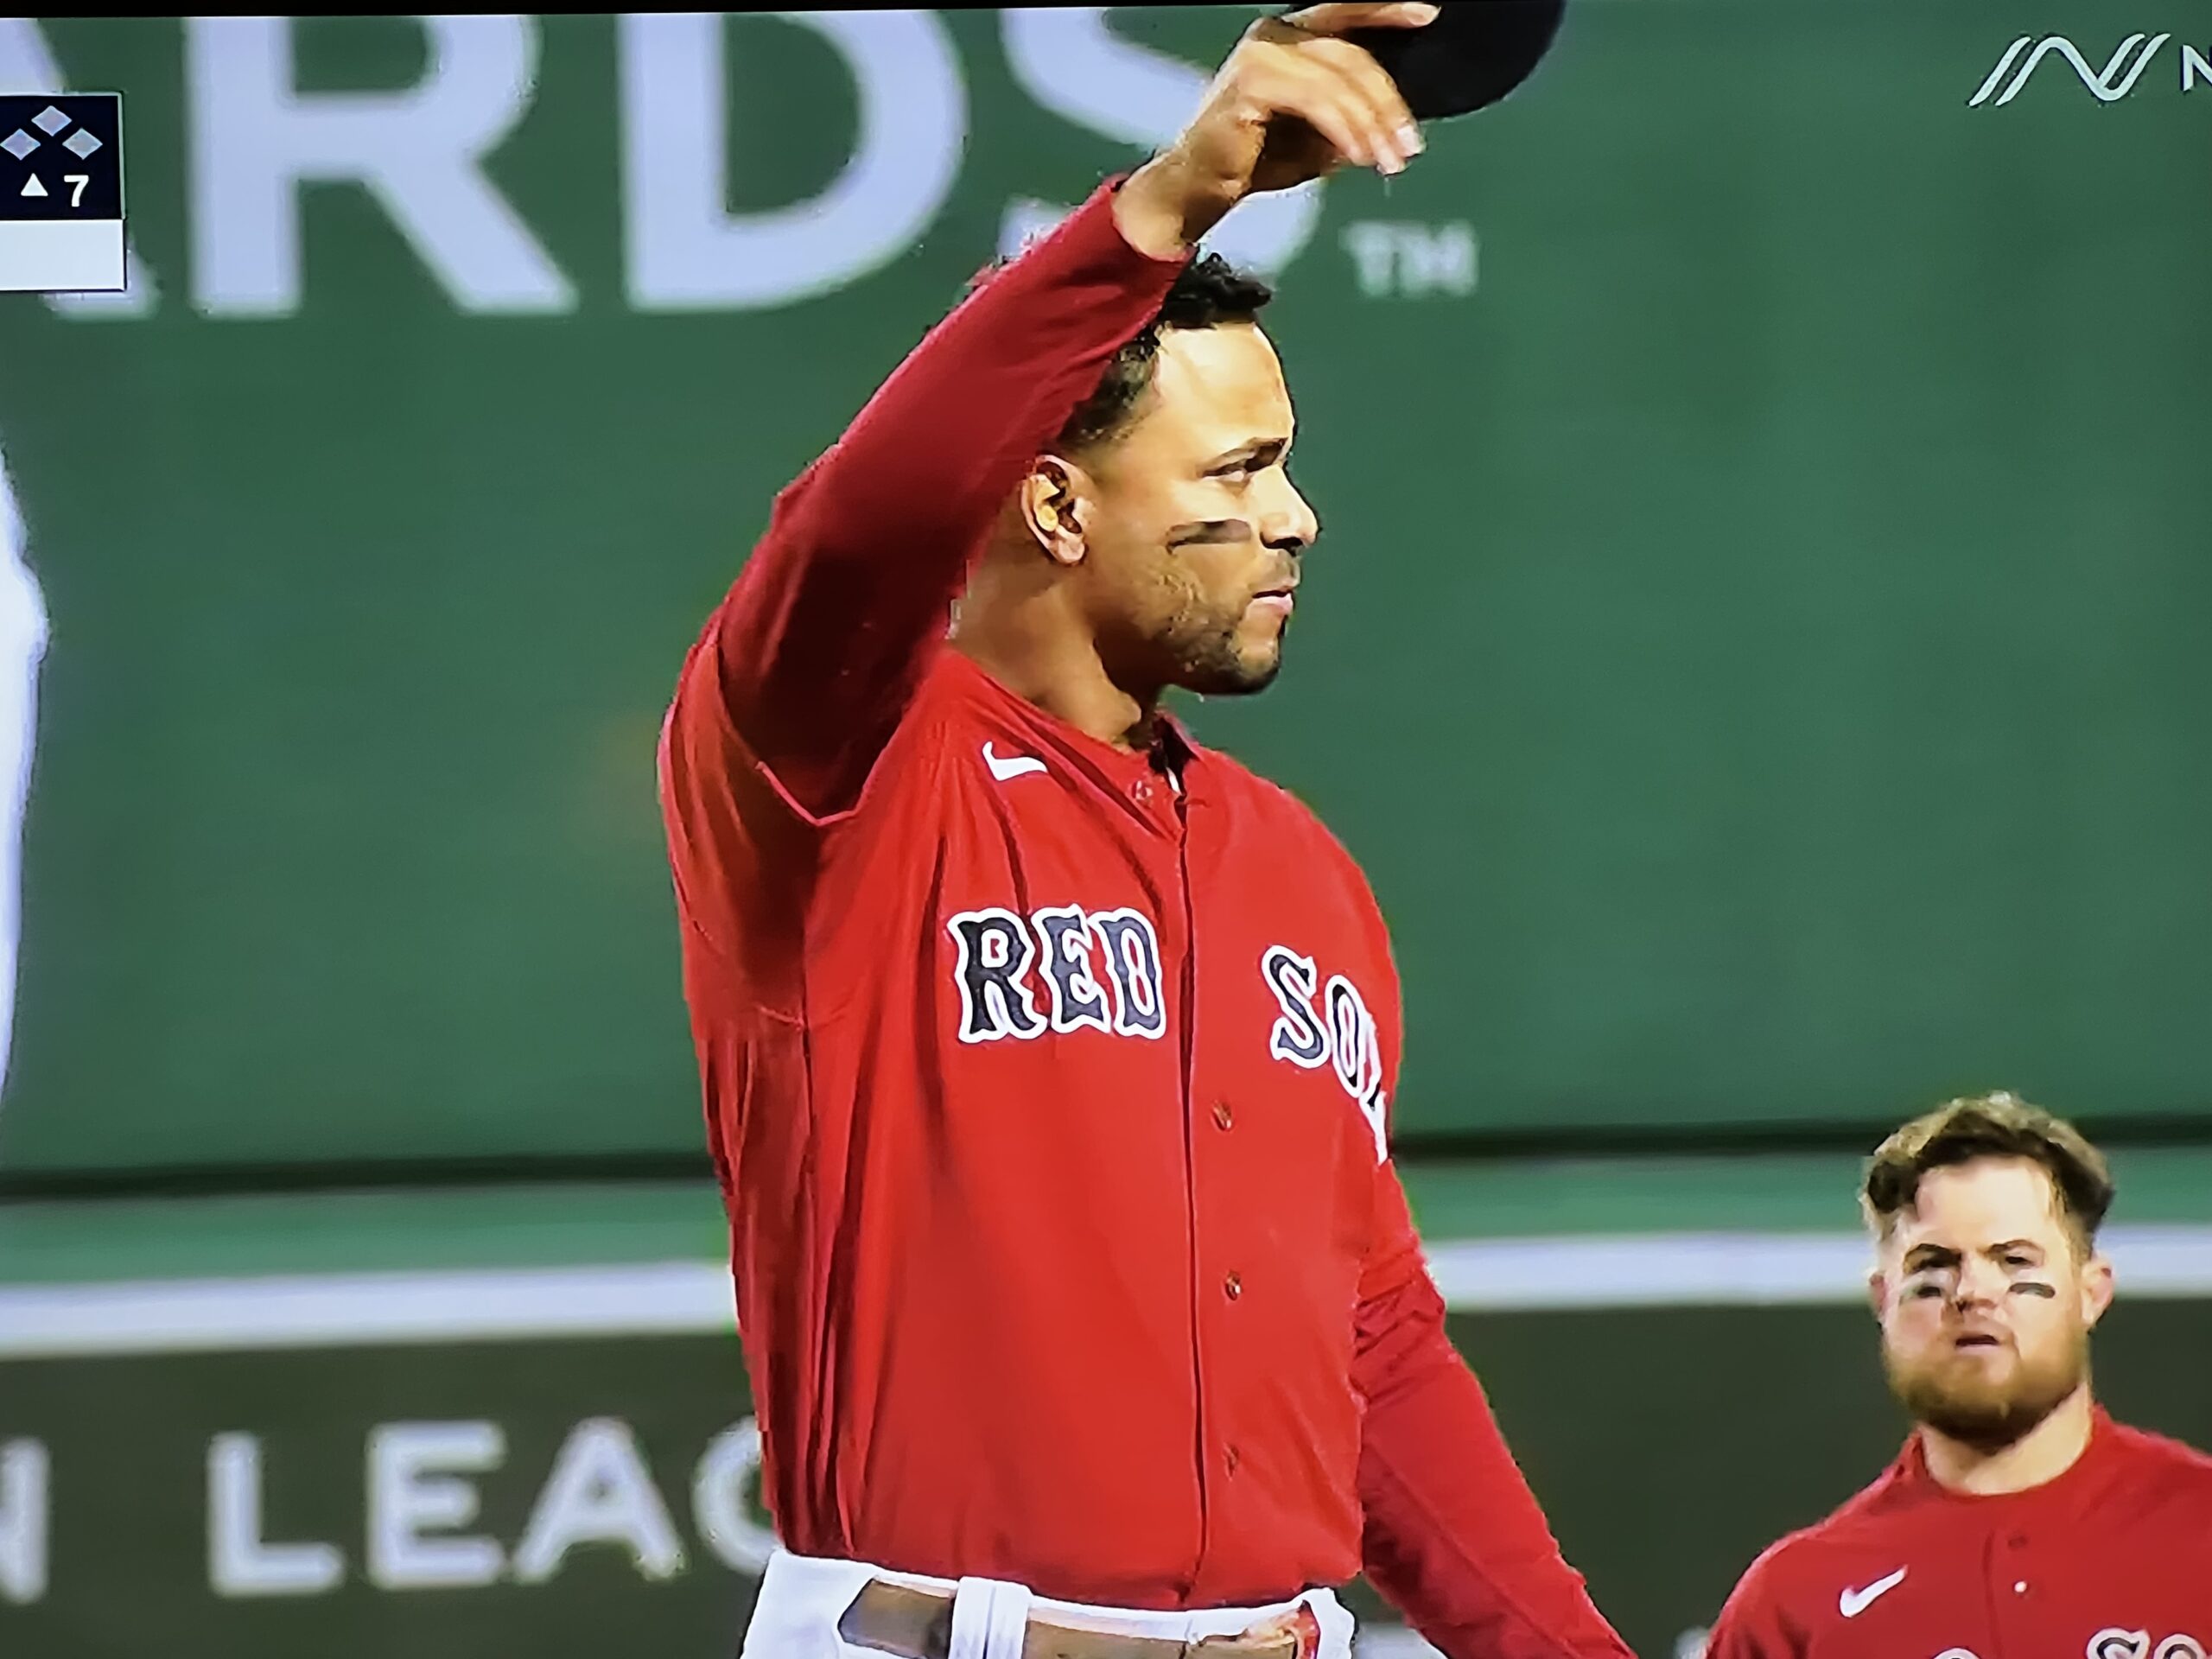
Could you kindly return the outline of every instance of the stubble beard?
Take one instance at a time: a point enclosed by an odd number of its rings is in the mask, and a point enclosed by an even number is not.
[[[1236,624],[1187,635],[1176,653],[1181,665],[1175,682],[1182,690],[1204,696],[1238,696],[1257,694],[1273,683],[1281,670],[1284,640],[1280,632],[1263,657],[1256,660],[1240,648]]]

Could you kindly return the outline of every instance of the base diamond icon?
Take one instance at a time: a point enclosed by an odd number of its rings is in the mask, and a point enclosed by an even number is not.
[[[130,291],[125,233],[121,97],[118,93],[11,91],[0,65],[0,294],[119,295]],[[7,23],[0,19],[0,60],[5,60]],[[0,1654],[12,1650],[0,1638]]]

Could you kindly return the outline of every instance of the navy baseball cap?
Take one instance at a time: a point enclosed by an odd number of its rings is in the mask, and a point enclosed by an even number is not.
[[[1382,28],[1350,31],[1344,37],[1365,48],[1389,73],[1415,119],[1426,121],[1465,115],[1497,102],[1524,82],[1554,42],[1563,16],[1567,0],[1459,0],[1440,5],[1434,21],[1416,29]]]

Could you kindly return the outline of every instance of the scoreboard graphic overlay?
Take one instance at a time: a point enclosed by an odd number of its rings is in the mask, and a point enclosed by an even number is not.
[[[126,283],[119,93],[55,93],[0,96],[0,291],[122,291]]]

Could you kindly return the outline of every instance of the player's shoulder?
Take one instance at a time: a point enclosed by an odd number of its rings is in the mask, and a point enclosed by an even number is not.
[[[1795,1593],[1827,1563],[1832,1554],[1830,1529],[1835,1518],[1833,1515],[1821,1521],[1784,1535],[1761,1551],[1742,1574],[1731,1603],[1760,1603],[1772,1605],[1786,1604],[1795,1599]]]
[[[1208,751],[1205,762],[1217,766],[1221,788],[1252,821],[1250,828],[1274,843],[1293,847],[1308,879],[1319,878],[1316,891],[1332,891],[1374,932],[1387,953],[1389,930],[1377,895],[1357,858],[1312,806],[1285,785],[1261,775],[1220,751]]]
[[[1261,774],[1226,751],[1209,747],[1198,749],[1198,763],[1211,771],[1217,786],[1243,805],[1260,811],[1283,814],[1295,818],[1325,834],[1325,828],[1316,812],[1288,788]]]
[[[2116,1448],[2138,1463],[2165,1469],[2198,1479],[2212,1480],[2212,1454],[2179,1440],[2158,1433],[2114,1421],[2108,1426]]]
[[[2134,1478],[2152,1478],[2163,1488],[2212,1514],[2212,1454],[2183,1441],[2148,1430],[2113,1421],[2107,1428],[2113,1449]]]
[[[1217,785],[1240,810],[1251,812],[1274,833],[1292,832],[1304,838],[1314,853],[1338,866],[1364,891],[1366,878],[1352,855],[1313,808],[1287,787],[1262,775],[1221,750],[1205,750],[1203,763],[1214,770]]]
[[[1827,1559],[1819,1540],[1820,1524],[1788,1533],[1764,1548],[1741,1573],[1721,1606],[1712,1632],[1708,1652],[1732,1656],[1759,1650],[1761,1634],[1793,1627],[1817,1572],[1813,1563]]]
[[[1892,1548],[1900,1532],[1909,1527],[1910,1487],[1894,1465],[1818,1521],[1787,1534],[1766,1548],[1745,1572],[1737,1590],[1739,1598],[1771,1605],[1789,1605],[1814,1593],[1833,1599],[1840,1564],[1848,1574],[1866,1551]]]

